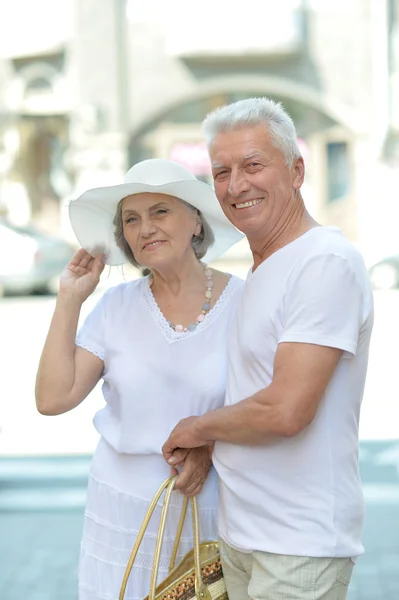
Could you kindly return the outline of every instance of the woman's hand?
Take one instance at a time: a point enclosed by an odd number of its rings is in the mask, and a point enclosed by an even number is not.
[[[186,496],[194,496],[199,494],[206,480],[212,464],[211,457],[211,450],[209,446],[203,446],[189,450],[187,456],[185,457],[183,467],[176,481],[175,488],[179,490]],[[177,470],[173,466],[172,471],[174,475],[178,474]]]
[[[79,299],[82,303],[90,296],[97,286],[99,282],[101,274],[104,268],[104,264],[103,255],[94,258],[82,248],[74,256],[63,271],[60,280],[60,294],[70,294]]]

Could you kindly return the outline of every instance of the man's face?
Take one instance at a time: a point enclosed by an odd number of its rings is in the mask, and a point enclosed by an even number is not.
[[[292,167],[287,166],[282,152],[272,145],[270,134],[264,125],[245,127],[217,134],[209,148],[216,194],[226,216],[237,228],[249,237],[268,234],[278,228],[294,206],[295,191],[301,187],[304,175],[304,167],[302,158],[297,159]]]

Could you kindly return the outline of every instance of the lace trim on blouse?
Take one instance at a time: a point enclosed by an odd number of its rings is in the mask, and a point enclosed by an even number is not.
[[[204,320],[192,331],[182,332],[177,332],[171,327],[161,311],[153,295],[150,285],[150,280],[147,276],[144,288],[144,296],[151,313],[159,325],[166,338],[170,341],[177,341],[181,339],[187,339],[199,333],[213,324],[218,317],[224,310],[237,286],[239,279],[231,275],[227,283],[215,304],[205,316]]]
[[[97,348],[97,347],[93,346],[89,340],[85,339],[85,337],[82,333],[82,335],[78,335],[75,341],[75,345],[80,347],[86,350],[100,359],[104,361],[105,355],[104,351]]]

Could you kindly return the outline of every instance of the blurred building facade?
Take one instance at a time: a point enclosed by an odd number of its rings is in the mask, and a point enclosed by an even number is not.
[[[304,198],[312,213],[324,224],[335,224],[363,248],[377,254],[393,251],[399,203],[397,199],[399,164],[399,0],[280,0],[254,0],[247,11],[238,10],[232,2],[205,0],[197,7],[181,0],[147,0],[144,4],[129,0],[39,0],[31,4],[16,0],[13,14],[10,7],[0,7],[1,56],[0,75],[0,205],[17,219],[32,218],[48,228],[62,228],[67,200],[90,186],[106,185],[119,181],[132,162],[154,156],[176,159],[190,167],[200,179],[209,180],[209,165],[199,125],[207,112],[220,105],[252,95],[266,95],[281,101],[295,120],[307,168]],[[18,6],[28,5],[27,25],[42,20],[56,25],[39,28],[29,44],[26,35],[5,35],[20,18]]]

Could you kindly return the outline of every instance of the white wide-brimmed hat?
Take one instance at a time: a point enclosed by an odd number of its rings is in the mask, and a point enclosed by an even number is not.
[[[113,222],[119,201],[128,196],[146,192],[170,195],[185,201],[200,211],[213,231],[215,242],[208,250],[203,260],[208,263],[222,254],[244,237],[228,220],[221,209],[213,189],[207,184],[198,180],[187,168],[173,161],[161,159],[149,159],[136,164],[126,173],[123,184],[91,189],[69,203],[69,215],[72,227],[79,243],[92,257],[104,253],[106,265],[120,265],[127,262],[127,257],[117,245],[114,236],[115,226]]]

